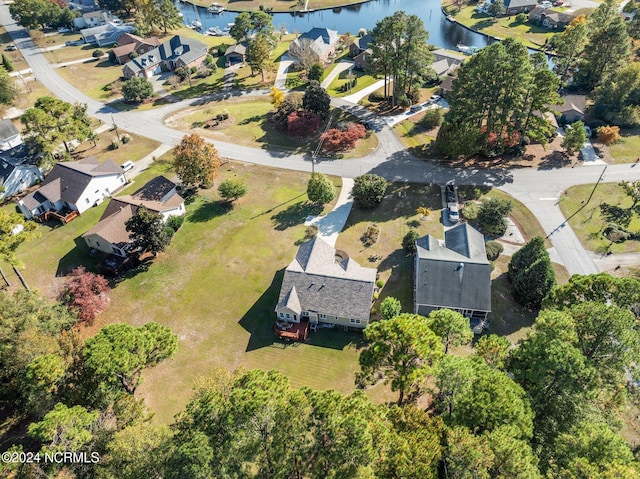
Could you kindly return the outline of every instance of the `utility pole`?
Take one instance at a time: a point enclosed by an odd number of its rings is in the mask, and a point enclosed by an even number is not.
[[[324,137],[331,125],[333,117],[333,111],[330,115],[329,119],[325,128],[322,134],[321,134],[319,142],[311,157],[312,165],[312,174],[316,173],[315,172],[315,162],[319,152],[321,149],[324,141]]]
[[[120,139],[120,135],[119,134],[117,125],[113,116],[114,115],[111,115],[112,123],[117,136],[118,140]]]

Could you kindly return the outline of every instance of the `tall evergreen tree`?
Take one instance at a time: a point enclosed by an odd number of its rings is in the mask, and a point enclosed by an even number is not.
[[[385,95],[387,95],[387,81],[388,77],[393,83],[392,98],[392,106],[396,104],[401,97],[414,97],[428,75],[433,58],[427,46],[428,34],[421,19],[415,15],[407,15],[404,11],[399,11],[390,16],[383,19],[377,23],[372,32],[373,41],[371,47],[371,65],[374,73],[385,78]]]
[[[526,306],[539,307],[546,296],[556,284],[555,275],[549,255],[545,248],[543,238],[536,236],[513,255],[509,265],[509,277],[512,283],[512,290],[516,300]]]
[[[518,41],[510,39],[485,47],[461,66],[458,77],[448,98],[450,109],[440,130],[437,141],[439,148],[448,156],[468,156],[481,152],[489,155],[498,154],[509,148],[519,146],[523,135],[543,141],[550,130],[547,120],[535,116],[534,112],[548,110],[547,103],[557,103],[558,82],[548,70],[547,64],[538,56],[530,58],[526,47]]]
[[[554,36],[552,43],[557,55],[555,62],[554,70],[559,76],[562,82],[565,83],[572,79],[587,43],[588,37],[588,30],[586,16],[580,15],[571,22],[563,32]]]
[[[619,8],[616,0],[605,0],[588,19],[588,47],[584,50],[583,60],[580,64],[576,77],[577,83],[582,87],[590,91],[599,85],[606,85],[618,68],[624,65],[631,55],[631,43],[623,17],[619,13]]]

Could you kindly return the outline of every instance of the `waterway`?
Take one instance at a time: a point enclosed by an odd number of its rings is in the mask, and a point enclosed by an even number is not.
[[[378,21],[400,10],[419,16],[423,21],[429,34],[429,43],[454,50],[457,44],[473,45],[482,47],[491,42],[487,37],[469,30],[456,23],[447,20],[441,10],[441,0],[373,0],[365,3],[338,9],[320,10],[301,15],[293,13],[273,13],[273,23],[277,30],[285,30],[291,33],[302,33],[314,27],[325,27],[343,33],[357,34],[360,28],[370,31]],[[197,19],[202,23],[203,31],[211,27],[216,26],[222,29],[235,21],[236,12],[224,12],[220,14],[213,14],[202,8],[198,8],[188,3],[176,3],[182,14],[186,25]]]

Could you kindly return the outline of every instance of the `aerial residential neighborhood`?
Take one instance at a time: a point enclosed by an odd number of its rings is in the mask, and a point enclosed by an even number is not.
[[[640,22],[634,2],[610,0],[441,2],[369,0],[352,6],[338,0],[238,2],[163,2],[14,0],[0,6],[0,424],[0,478],[320,478],[640,478],[640,308]]]

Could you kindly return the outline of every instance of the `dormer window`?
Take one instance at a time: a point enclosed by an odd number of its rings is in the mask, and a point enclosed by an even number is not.
[[[149,55],[149,61],[151,62],[155,62],[155,58],[154,55]]]

